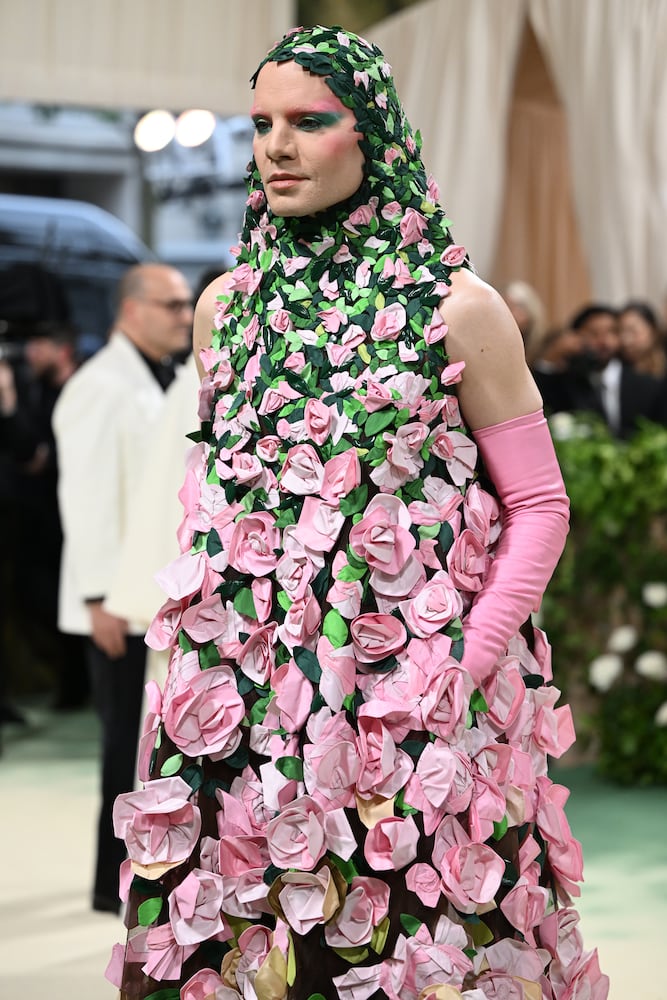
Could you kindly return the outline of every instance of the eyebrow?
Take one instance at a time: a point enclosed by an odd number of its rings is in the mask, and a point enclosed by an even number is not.
[[[333,102],[318,102],[307,106],[288,109],[285,113],[287,118],[296,117],[312,114],[325,113],[338,115],[342,117],[346,109],[337,107]],[[260,106],[251,108],[251,117],[260,116],[267,116],[268,113],[262,110]]]

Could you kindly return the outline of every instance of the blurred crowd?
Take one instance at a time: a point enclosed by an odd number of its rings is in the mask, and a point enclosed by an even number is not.
[[[583,412],[596,414],[605,421],[611,433],[621,439],[629,438],[644,421],[667,425],[667,341],[664,322],[650,302],[632,298],[620,307],[597,301],[583,304],[564,326],[548,328],[544,320],[544,308],[534,288],[523,281],[509,283],[502,293],[522,333],[528,362],[543,399],[546,414]]]

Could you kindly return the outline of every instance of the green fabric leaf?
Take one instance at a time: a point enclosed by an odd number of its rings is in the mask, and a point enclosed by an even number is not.
[[[178,634],[178,643],[180,648],[184,653],[188,653],[192,651],[193,647],[191,642],[189,638],[183,630],[181,629]]]
[[[146,1000],[179,1000],[180,996],[180,988],[166,988],[150,994],[146,998]]]
[[[340,510],[346,517],[354,514],[362,510],[366,505],[368,494],[368,485],[363,484],[355,488],[345,497],[340,499]]]
[[[304,647],[296,646],[293,652],[294,659],[297,665],[303,673],[313,684],[317,685],[320,681],[322,674],[322,670],[318,660],[316,654]]]
[[[242,771],[247,765],[249,761],[249,755],[248,748],[241,744],[232,756],[225,758],[225,763],[229,766],[236,770]]]
[[[161,897],[154,897],[144,901],[138,906],[137,913],[138,921],[141,926],[147,927],[154,923],[160,914],[163,905],[163,901]]]
[[[340,648],[346,644],[348,637],[348,627],[341,615],[336,609],[331,609],[324,618],[323,625],[323,633],[335,648]]]
[[[368,571],[368,566],[362,569],[353,567],[349,565],[344,565],[335,578],[338,580],[344,582],[355,582],[362,579]]]
[[[475,690],[472,695],[470,701],[470,707],[472,711],[484,713],[489,711],[489,707],[483,695],[479,690]]]
[[[220,654],[214,642],[212,641],[207,643],[199,649],[198,654],[199,663],[202,670],[204,670],[214,666],[218,666],[221,662]]]
[[[287,756],[276,759],[275,768],[288,779],[300,781],[303,780],[303,762],[299,757]]]
[[[206,553],[212,558],[222,552],[223,548],[218,532],[214,529],[210,529],[206,542]]]
[[[387,427],[394,423],[396,415],[396,410],[392,407],[389,409],[383,409],[370,414],[364,426],[364,436],[369,437],[374,437]]]
[[[436,524],[432,525],[418,525],[418,533],[421,539],[433,539],[438,536],[440,529],[440,524]]]
[[[505,815],[500,823],[494,822],[493,826],[494,826],[493,838],[498,842],[504,836],[508,829],[509,823],[507,814]]]
[[[448,625],[446,631],[447,634],[452,640],[455,643],[462,639],[463,635],[463,630],[460,618],[454,618]]]
[[[362,946],[354,948],[332,948],[332,951],[351,964],[357,964],[363,961],[368,957],[369,953],[368,947]]]
[[[254,602],[254,597],[250,588],[242,588],[235,596],[233,602],[233,606],[238,613],[254,620],[257,620],[257,614]]]
[[[347,860],[347,861],[332,853],[328,856],[332,862],[341,873],[348,884],[359,874],[358,870],[352,860]]]
[[[380,955],[384,949],[390,927],[390,920],[388,915],[375,927],[374,927],[370,944],[371,949]]]
[[[400,915],[400,922],[403,928],[409,936],[414,936],[422,925],[422,922],[410,914],[402,913]]]
[[[288,611],[292,603],[289,598],[287,594],[283,590],[279,590],[277,596],[277,600],[280,605],[284,611]]]
[[[182,753],[178,753],[169,757],[162,765],[160,771],[161,777],[168,777],[177,774],[183,765],[184,758]]]
[[[180,776],[192,789],[195,792],[199,790],[203,783],[203,774],[201,766],[193,764],[184,769]]]
[[[267,696],[255,702],[250,711],[250,722],[253,726],[262,723],[265,717],[268,705],[271,699],[271,696]]]

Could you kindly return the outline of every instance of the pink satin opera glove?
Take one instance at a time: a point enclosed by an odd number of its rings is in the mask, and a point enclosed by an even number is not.
[[[510,639],[533,611],[538,610],[543,593],[554,571],[563,550],[569,526],[569,502],[545,417],[541,410],[472,432],[488,472],[495,486],[502,506],[503,530],[495,555],[482,588],[463,622],[464,648],[462,663],[478,685],[491,673],[498,658],[503,655]]]

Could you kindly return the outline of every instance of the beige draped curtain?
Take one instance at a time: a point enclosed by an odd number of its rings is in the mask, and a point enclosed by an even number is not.
[[[564,325],[591,296],[590,277],[575,210],[570,167],[566,116],[530,25],[527,20],[518,60],[507,135],[507,169],[501,221],[491,278],[494,284],[502,290],[512,281],[525,281],[536,290],[543,303],[547,326]]]
[[[657,0],[530,0],[530,19],[550,66],[566,111],[576,209],[595,296],[616,304],[631,296],[643,296],[660,305],[667,289],[667,74],[665,67],[667,48],[667,2]]]
[[[250,102],[249,78],[269,46],[295,23],[295,0],[127,0],[0,0],[0,99],[109,108],[147,109],[161,106],[176,111],[191,107],[204,107],[223,115],[246,113]]]
[[[424,141],[423,155],[426,166],[440,185],[442,202],[453,219],[453,236],[467,247],[481,275],[488,275],[492,265],[504,191],[506,130],[516,56],[525,17],[526,0],[453,0],[428,0],[366,30],[364,35],[381,47],[393,69],[398,90],[413,128],[421,131]]]

